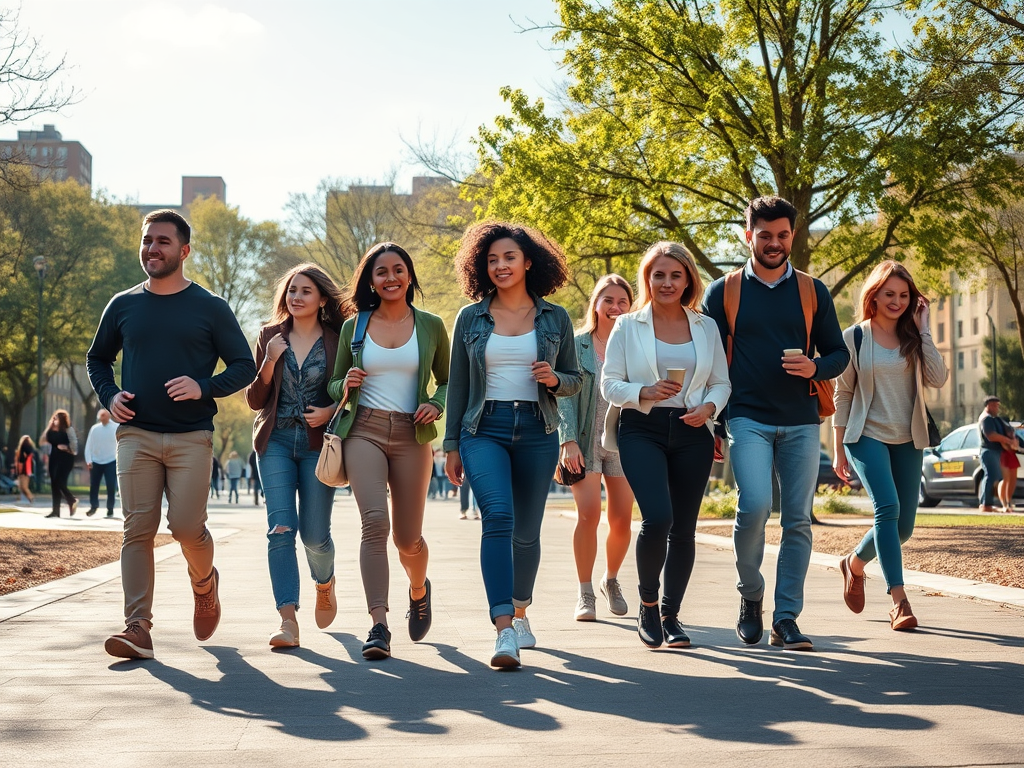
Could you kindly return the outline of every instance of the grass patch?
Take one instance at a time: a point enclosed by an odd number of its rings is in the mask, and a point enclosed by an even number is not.
[[[1009,515],[1004,516],[986,515],[953,515],[923,514],[919,512],[916,518],[915,527],[941,528],[952,527],[1024,527],[1024,517]]]
[[[701,505],[700,518],[729,519],[735,519],[738,502],[738,493],[734,490],[723,492],[716,490],[704,497]]]

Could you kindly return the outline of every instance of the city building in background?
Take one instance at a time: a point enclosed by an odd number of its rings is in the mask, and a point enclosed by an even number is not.
[[[226,184],[223,178],[219,176],[182,176],[182,194],[180,203],[150,204],[140,204],[136,206],[142,216],[157,210],[170,209],[187,216],[187,207],[199,197],[214,197],[226,203]]]
[[[36,177],[42,180],[62,181],[71,179],[91,189],[92,177],[92,156],[79,141],[65,141],[53,124],[44,124],[43,129],[18,131],[17,140],[0,140],[0,161],[23,165],[29,168]]]

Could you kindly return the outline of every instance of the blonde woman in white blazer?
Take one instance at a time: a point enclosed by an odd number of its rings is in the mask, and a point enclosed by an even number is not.
[[[908,270],[896,261],[884,261],[869,274],[861,293],[860,322],[843,333],[852,361],[837,380],[834,421],[834,469],[841,479],[850,479],[849,465],[852,461],[874,505],[874,524],[854,551],[839,563],[844,579],[844,601],[853,612],[860,613],[865,606],[863,567],[877,555],[893,605],[889,615],[892,630],[908,630],[918,626],[904,588],[901,546],[913,533],[917,507],[923,450],[929,443],[924,387],[941,387],[949,376],[942,357],[933,344],[929,324],[928,301],[920,294]]]
[[[714,448],[713,420],[726,404],[731,391],[725,354],[716,322],[696,311],[704,289],[692,255],[680,244],[661,241],[648,248],[638,270],[638,298],[633,312],[619,317],[608,338],[600,392],[612,407],[605,424],[604,446],[609,449],[617,445],[623,470],[636,496],[643,520],[636,547],[641,604],[638,617],[638,634],[647,647],[687,647],[691,644],[678,616],[695,558],[694,532],[702,498],[712,465]],[[658,607],[661,571],[665,572],[660,612]]]

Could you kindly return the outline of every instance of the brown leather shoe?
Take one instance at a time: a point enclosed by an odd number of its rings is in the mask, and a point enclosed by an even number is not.
[[[218,591],[219,581],[219,573],[215,567],[212,574],[212,582],[209,591],[203,594],[196,593],[193,588],[195,605],[194,614],[194,632],[197,639],[201,641],[209,639],[217,629],[221,615],[221,608]]]
[[[325,584],[315,583],[316,595],[316,602],[314,614],[317,626],[322,629],[329,627],[336,617],[338,608],[335,592],[335,577],[332,576],[331,580]]]
[[[104,646],[106,652],[110,655],[118,658],[135,659],[150,659],[154,658],[153,644],[149,630],[142,622],[136,621],[129,624],[123,632],[108,637]]]
[[[891,629],[898,631],[912,630],[918,626],[918,622],[912,611],[911,607],[907,599],[903,599],[900,603],[892,608],[889,613],[891,625]]]
[[[858,576],[853,574],[849,561],[852,554],[840,561],[839,567],[844,580],[844,589],[843,594],[845,603],[852,612],[861,613],[865,606],[864,579],[863,575]]]

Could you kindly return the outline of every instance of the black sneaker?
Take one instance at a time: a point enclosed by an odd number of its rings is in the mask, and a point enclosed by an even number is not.
[[[381,660],[390,657],[390,647],[391,633],[383,623],[376,623],[370,630],[367,640],[363,645],[362,652],[364,659],[371,660]]]
[[[659,648],[663,643],[663,629],[660,619],[658,606],[646,606],[641,601],[638,616],[638,633],[642,642],[650,648]]]
[[[427,634],[430,628],[432,615],[431,608],[431,587],[429,579],[425,579],[425,596],[418,600],[413,600],[410,596],[410,606],[406,616],[410,638],[415,642],[422,640]]]
[[[763,637],[762,600],[749,600],[741,597],[741,603],[740,612],[736,627],[737,636],[744,644],[753,645],[759,643]]]
[[[97,507],[90,507],[86,513],[86,516],[91,517],[96,514],[96,513],[98,509]]]
[[[773,624],[770,636],[770,644],[788,650],[810,651],[814,649],[811,640],[800,632],[794,619],[783,619]]]
[[[673,648],[686,648],[691,646],[690,640],[677,616],[665,616],[662,620],[664,634],[666,645]]]

